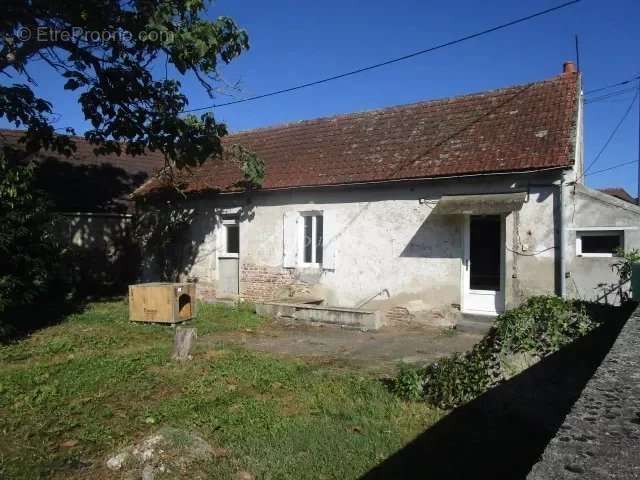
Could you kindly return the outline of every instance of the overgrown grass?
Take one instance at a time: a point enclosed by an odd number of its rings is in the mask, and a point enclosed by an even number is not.
[[[321,365],[279,358],[217,343],[207,337],[222,331],[253,331],[265,322],[247,308],[201,305],[195,324],[199,337],[193,360],[182,364],[169,361],[173,332],[171,327],[128,323],[125,303],[112,302],[89,305],[86,311],[69,316],[63,323],[40,331],[19,342],[0,347],[0,478],[111,478],[103,465],[109,454],[164,426],[196,431],[213,445],[230,449],[230,455],[199,466],[188,478],[229,478],[237,471],[246,470],[260,478],[357,478],[437,420],[439,413],[422,403],[404,402],[389,392],[377,380]]]

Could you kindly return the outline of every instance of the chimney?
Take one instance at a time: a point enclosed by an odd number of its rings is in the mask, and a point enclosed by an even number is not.
[[[566,74],[576,73],[577,69],[575,63],[571,61],[568,61],[563,63],[563,73]]]

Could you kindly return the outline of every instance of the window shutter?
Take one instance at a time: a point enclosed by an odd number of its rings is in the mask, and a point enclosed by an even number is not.
[[[221,231],[222,227],[222,219],[220,215],[215,215],[215,221],[213,232],[213,238],[212,240],[213,250],[211,266],[212,270],[217,270],[217,261],[219,256],[222,249],[221,239],[222,235]]]
[[[294,268],[297,266],[298,244],[298,231],[297,224],[299,217],[298,212],[285,212],[283,219],[283,266],[286,268]]]
[[[336,266],[336,259],[338,236],[338,228],[336,214],[336,210],[325,210],[323,213],[323,260],[322,269],[335,270]]]
[[[214,230],[208,236],[206,240],[207,244],[207,248],[209,249],[209,259],[210,269],[215,271],[217,267],[218,240],[218,236],[217,227],[214,227]]]

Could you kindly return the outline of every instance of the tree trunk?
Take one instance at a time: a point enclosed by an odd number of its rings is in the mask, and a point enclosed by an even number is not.
[[[173,360],[181,361],[191,359],[190,351],[197,337],[197,332],[196,328],[191,328],[177,327],[175,333],[172,357]]]

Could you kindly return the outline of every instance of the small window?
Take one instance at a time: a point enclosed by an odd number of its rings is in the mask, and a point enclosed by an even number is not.
[[[225,225],[226,235],[226,253],[233,254],[239,254],[239,226],[236,224],[229,224]]]
[[[322,264],[323,258],[323,216],[320,214],[303,214],[302,236],[303,242],[303,264]]]
[[[605,231],[581,231],[576,232],[576,253],[578,256],[593,257],[612,257],[617,255],[618,250],[623,249],[624,245],[624,231],[620,230],[607,230]]]

